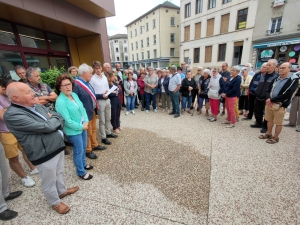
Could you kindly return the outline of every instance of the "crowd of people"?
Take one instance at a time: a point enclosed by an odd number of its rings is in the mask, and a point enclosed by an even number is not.
[[[282,129],[286,109],[291,104],[289,122],[283,126],[297,127],[296,131],[300,132],[300,87],[299,74],[290,73],[291,64],[287,62],[279,65],[276,60],[272,59],[262,65],[259,72],[255,73],[252,69],[252,65],[248,63],[242,68],[234,65],[229,73],[227,63],[223,63],[221,68],[206,68],[198,67],[195,74],[183,61],[180,68],[172,64],[168,69],[140,68],[136,74],[131,66],[122,72],[119,63],[113,71],[109,63],[102,64],[98,61],[94,61],[91,66],[83,64],[78,67],[73,66],[57,78],[54,91],[48,85],[41,82],[40,72],[39,68],[16,66],[15,71],[21,80],[16,81],[7,76],[0,80],[0,138],[4,151],[0,149],[0,182],[1,193],[0,198],[0,220],[8,220],[17,216],[17,212],[7,209],[6,201],[16,198],[23,193],[19,191],[10,193],[8,187],[8,172],[4,154],[8,160],[10,167],[20,178],[23,185],[30,188],[36,184],[24,171],[18,159],[19,149],[30,170],[29,175],[39,174],[42,182],[42,190],[45,197],[54,210],[61,214],[67,213],[70,208],[60,200],[78,191],[78,186],[66,188],[63,177],[64,163],[64,156],[71,153],[65,149],[66,144],[72,146],[75,171],[79,178],[83,180],[89,180],[94,177],[87,171],[94,169],[93,165],[87,165],[86,157],[94,160],[98,158],[94,151],[102,151],[107,148],[98,144],[97,137],[97,118],[99,122],[99,131],[102,144],[111,145],[110,138],[118,138],[118,134],[122,132],[120,117],[121,111],[125,110],[125,115],[136,114],[135,110],[141,105],[141,112],[150,113],[151,104],[154,113],[158,113],[158,102],[162,107],[162,113],[167,113],[177,118],[186,113],[191,115],[195,109],[198,115],[202,115],[204,106],[206,118],[211,122],[218,121],[219,116],[227,116],[222,124],[226,124],[225,128],[234,128],[242,115],[242,120],[251,120],[254,114],[256,120],[251,128],[261,128],[260,139],[266,139],[266,143],[273,144],[279,142],[279,135]],[[275,134],[271,133],[275,124]]]

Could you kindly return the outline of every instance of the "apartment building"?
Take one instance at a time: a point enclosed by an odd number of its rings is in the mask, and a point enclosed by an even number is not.
[[[204,67],[211,66],[220,67],[223,62],[227,62],[230,67],[234,65],[244,64],[250,61],[251,57],[253,30],[257,8],[258,0],[181,0],[181,42],[180,59],[189,64],[195,70],[199,65]]]
[[[276,59],[280,62],[284,62],[288,61],[292,63],[296,66],[300,64],[300,59],[299,55],[300,51],[300,18],[299,14],[300,4],[300,0],[291,0],[287,1],[281,0],[266,0],[258,2],[258,10],[255,23],[253,37],[253,41],[252,62],[258,69],[262,64],[270,59]]]
[[[180,8],[167,0],[166,2],[158,5],[146,13],[136,19],[127,25],[129,55],[130,65],[137,69],[141,67],[147,67],[151,66],[157,68],[167,67],[171,63],[179,63],[179,45],[180,41],[179,37],[180,23]]]
[[[109,48],[110,50],[111,64],[114,69],[116,64],[120,64],[121,66],[121,68],[123,68],[127,69],[129,66],[128,62],[129,58],[128,47],[128,35],[126,34],[115,34],[117,35],[110,36],[108,37],[109,41]]]

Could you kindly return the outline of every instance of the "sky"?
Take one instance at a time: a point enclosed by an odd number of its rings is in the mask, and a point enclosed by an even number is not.
[[[156,6],[166,1],[167,0],[114,0],[115,4],[115,6],[116,16],[107,18],[106,20],[107,24],[108,35],[114,35],[119,33],[123,34],[127,34],[127,29],[126,31],[125,25],[126,25],[137,18],[150,10]],[[169,1],[178,6],[180,6],[180,0],[169,0]]]

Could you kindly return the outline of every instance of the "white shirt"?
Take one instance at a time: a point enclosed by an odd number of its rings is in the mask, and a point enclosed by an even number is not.
[[[120,77],[121,81],[123,81],[122,72],[121,71],[117,71],[118,76]]]
[[[96,74],[93,75],[90,82],[89,82],[93,88],[96,94],[104,94],[108,89],[109,91],[109,86],[108,81],[105,75],[104,74],[103,72],[102,74],[102,78]]]
[[[165,89],[163,85],[164,79],[162,77],[161,82],[161,91],[164,92],[165,92]]]

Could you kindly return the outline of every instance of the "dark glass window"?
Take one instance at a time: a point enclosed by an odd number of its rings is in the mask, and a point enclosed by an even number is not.
[[[57,51],[68,52],[69,50],[66,38],[62,36],[54,34],[48,33],[47,34],[50,45],[50,49],[53,50]]]
[[[14,70],[14,67],[18,65],[22,65],[23,67],[23,63],[20,52],[16,52],[10,51],[0,50],[0,77],[2,77],[5,75],[11,75],[12,78],[16,80],[18,80],[20,79]]]
[[[13,45],[17,45],[16,39],[12,28],[11,24],[3,21],[0,21],[0,44]]]
[[[22,46],[26,47],[42,49],[47,49],[47,47],[45,39],[43,32],[38,30],[17,25],[17,27],[20,37],[22,45]]]

